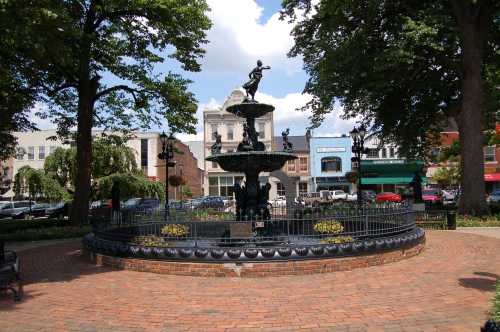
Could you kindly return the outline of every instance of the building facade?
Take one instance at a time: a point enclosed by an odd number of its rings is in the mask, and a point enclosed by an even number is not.
[[[204,127],[204,158],[210,156],[211,152],[210,148],[215,141],[215,132],[222,136],[222,147],[221,152],[235,152],[243,136],[243,125],[245,119],[236,116],[226,111],[227,107],[243,101],[245,97],[245,93],[236,88],[230,95],[221,107],[211,109],[207,108],[203,111]],[[239,182],[243,180],[245,174],[227,172],[221,169],[217,163],[204,160],[205,165],[204,194],[212,196],[232,196],[235,182]],[[273,116],[272,112],[255,120],[256,129],[259,134],[259,141],[263,142],[267,150],[271,150],[273,135]]]
[[[345,174],[351,171],[351,159],[352,155],[351,146],[351,138],[345,135],[338,137],[310,137],[310,159],[311,191],[316,192],[322,190],[343,190],[347,192],[351,191],[352,184],[347,181]]]
[[[292,143],[292,153],[297,156],[297,159],[288,161],[283,167],[282,170],[285,174],[293,179],[296,185],[295,191],[298,195],[308,193],[310,188],[310,183],[311,175],[310,177],[309,144],[306,136],[288,136],[289,142]],[[286,187],[275,177],[270,177],[271,188],[270,197],[272,198],[276,196],[285,196]],[[283,148],[283,140],[281,136],[276,136],[274,139],[274,151],[281,151]]]

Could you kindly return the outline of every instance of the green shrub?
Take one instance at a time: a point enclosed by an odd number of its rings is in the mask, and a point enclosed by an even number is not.
[[[91,227],[87,225],[82,227],[76,226],[70,226],[39,228],[35,228],[23,229],[12,232],[5,234],[0,234],[0,240],[7,241],[34,241],[41,240],[56,239],[75,238],[83,236],[91,231]]]
[[[500,227],[500,217],[499,215],[495,215],[481,218],[480,217],[476,217],[464,215],[458,215],[457,218],[457,226],[460,227]]]
[[[314,225],[314,230],[319,233],[328,234],[337,234],[342,232],[344,228],[343,227],[341,223],[333,220],[329,221],[323,221],[319,222]]]
[[[496,293],[494,297],[493,302],[492,319],[497,322],[500,322],[500,280],[498,280],[496,286]]]
[[[0,234],[2,234],[14,232],[27,229],[37,229],[42,228],[53,227],[57,226],[58,227],[71,225],[71,220],[43,219],[39,219],[37,220],[4,220],[0,221]]]

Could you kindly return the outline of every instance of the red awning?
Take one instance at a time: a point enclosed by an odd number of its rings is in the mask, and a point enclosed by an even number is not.
[[[485,174],[484,177],[486,182],[500,182],[500,173],[492,173],[488,174]]]

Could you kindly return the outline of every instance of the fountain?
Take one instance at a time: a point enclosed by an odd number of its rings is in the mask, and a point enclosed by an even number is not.
[[[268,208],[268,203],[270,186],[269,182],[263,185],[259,185],[259,172],[271,172],[282,168],[286,162],[298,158],[290,152],[291,146],[282,152],[265,151],[265,145],[258,140],[258,134],[255,128],[255,119],[275,110],[272,105],[260,103],[255,100],[254,96],[261,78],[263,69],[271,69],[267,66],[262,66],[262,62],[259,60],[256,67],[249,73],[250,81],[243,85],[248,97],[241,103],[228,107],[227,111],[239,117],[245,118],[242,142],[238,144],[237,152],[221,153],[221,136],[216,134],[216,140],[211,149],[212,155],[205,160],[217,162],[224,171],[245,173],[245,184],[236,183],[234,188],[236,203],[236,216],[238,220],[269,219],[270,214]]]

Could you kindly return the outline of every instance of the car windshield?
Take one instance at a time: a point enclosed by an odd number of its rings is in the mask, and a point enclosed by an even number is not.
[[[137,205],[139,203],[140,199],[141,198],[132,198],[125,201],[124,205],[126,206],[130,206]]]
[[[10,207],[10,202],[5,202],[7,203],[0,203],[0,209],[5,209]]]

